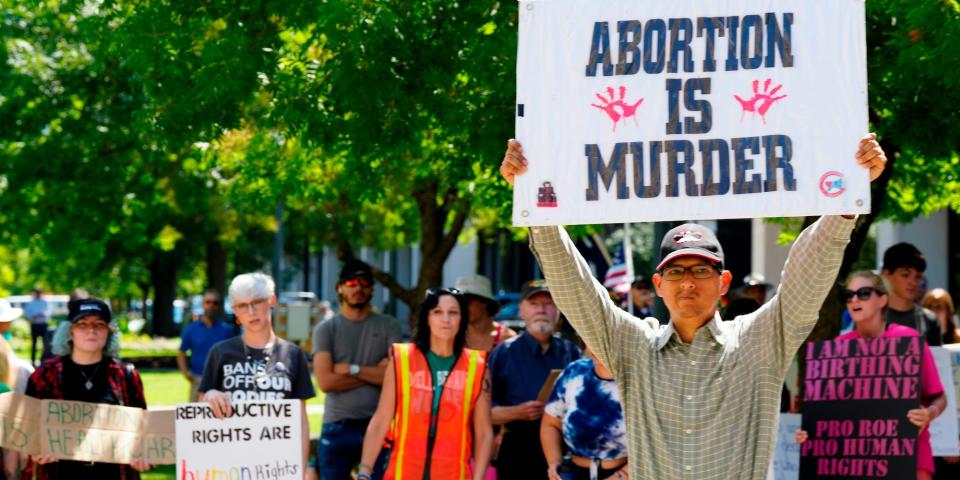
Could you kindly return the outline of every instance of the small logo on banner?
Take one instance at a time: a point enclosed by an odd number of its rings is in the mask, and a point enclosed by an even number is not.
[[[764,83],[762,91],[759,89],[759,80],[754,80],[752,83],[753,96],[748,100],[744,100],[739,95],[734,95],[735,100],[739,102],[742,108],[740,120],[742,123],[745,113],[750,112],[755,115],[759,114],[764,124],[766,123],[765,116],[774,103],[788,96],[786,95],[774,96],[782,88],[782,84],[778,84],[771,89],[772,80],[768,78]]]
[[[626,100],[626,87],[620,85],[619,90],[619,98],[616,94],[615,89],[609,86],[606,90],[608,97],[604,96],[600,93],[595,94],[602,104],[592,104],[590,105],[601,110],[613,121],[613,131],[615,132],[617,124],[620,120],[625,120],[626,118],[633,117],[635,125],[639,126],[636,116],[637,107],[645,100],[641,98],[631,105]]]
[[[557,197],[550,181],[545,181],[539,188],[537,198],[537,206],[545,208],[555,208],[558,206]]]
[[[823,194],[828,197],[836,197],[844,193],[845,189],[845,181],[842,173],[835,171],[828,171],[822,175],[819,184],[820,189]]]

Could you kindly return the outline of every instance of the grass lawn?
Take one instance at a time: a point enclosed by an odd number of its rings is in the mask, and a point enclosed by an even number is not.
[[[189,382],[176,370],[162,370],[144,369],[139,372],[144,384],[145,395],[148,405],[152,407],[163,406],[170,406],[187,401],[189,396]],[[165,465],[157,467],[142,475],[142,480],[173,480],[175,476],[175,465]],[[311,437],[319,436],[322,414],[308,414],[308,419]],[[314,378],[314,387],[318,395],[307,402],[308,406],[323,405],[324,394],[318,389]]]

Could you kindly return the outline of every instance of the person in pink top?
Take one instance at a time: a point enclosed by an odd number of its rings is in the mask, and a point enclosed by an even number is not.
[[[896,324],[887,324],[884,319],[888,299],[887,292],[882,277],[870,271],[860,271],[850,275],[841,296],[855,325],[855,330],[837,337],[838,341],[851,339],[908,336],[920,336],[919,332],[914,329]],[[924,347],[921,375],[921,407],[907,411],[907,419],[921,430],[918,439],[917,476],[918,480],[930,480],[935,472],[928,425],[945,410],[947,403],[932,354],[925,342]],[[796,435],[798,443],[803,443],[807,438],[807,432],[798,429]]]

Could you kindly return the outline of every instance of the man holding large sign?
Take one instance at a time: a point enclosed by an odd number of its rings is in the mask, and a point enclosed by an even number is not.
[[[778,11],[769,13],[771,3],[743,1],[714,4],[686,1],[653,4],[621,1],[579,2],[522,2],[518,137],[532,142],[530,171],[519,142],[510,141],[500,172],[511,185],[522,174],[514,193],[515,223],[529,225],[685,218],[720,218],[753,213],[771,215],[766,194],[779,190],[785,204],[800,204],[793,214],[859,212],[869,201],[865,196],[848,204],[843,191],[866,188],[867,180],[855,165],[868,168],[870,181],[881,174],[887,160],[872,134],[862,138],[852,162],[846,152],[853,149],[850,129],[866,125],[864,111],[839,126],[822,122],[830,131],[782,138],[771,111],[786,104],[781,80],[756,82],[752,92],[732,97],[749,116],[712,122],[707,94],[727,87],[727,76],[751,76],[768,61],[759,49],[774,52],[771,66],[798,69],[836,54],[836,47],[816,49],[815,28],[836,26],[832,33],[856,31],[863,46],[862,2],[840,2],[860,16],[820,11],[800,1],[777,2]],[[631,478],[765,479],[771,458],[781,389],[791,358],[816,323],[819,309],[836,276],[855,216],[824,216],[800,235],[790,251],[778,292],[756,312],[722,323],[716,305],[731,283],[721,246],[711,230],[690,223],[673,229],[663,239],[654,285],[670,312],[670,323],[661,327],[655,318],[637,319],[615,306],[562,227],[531,227],[531,245],[559,307],[599,358],[615,373],[626,413]],[[667,72],[666,93],[662,99],[627,88],[599,89],[592,106],[584,89],[563,82],[591,74],[591,63],[601,75],[632,74],[630,81]],[[791,195],[810,183],[806,165],[815,144],[834,176],[812,181],[815,188],[837,204]],[[677,140],[620,138],[621,132],[652,126],[688,136]],[[715,82],[690,82],[679,73],[681,66],[719,72]],[[611,24],[618,28],[621,66],[606,67]],[[802,105],[790,111],[795,123],[821,121]],[[553,103],[525,101],[533,80]],[[608,124],[606,134],[581,119],[593,110]],[[835,110],[851,103],[863,108],[862,95],[833,98]],[[724,52],[734,57],[720,67],[717,51],[721,29],[726,32]],[[638,112],[647,105],[667,114],[664,124]],[[809,71],[789,84],[801,89],[817,75]],[[705,158],[702,181],[695,181],[695,158]],[[626,185],[627,154],[632,155],[633,189]],[[550,172],[588,172],[571,181]],[[539,75],[523,62],[538,55]],[[854,90],[866,88],[862,74],[853,79]],[[587,63],[574,70],[562,55]],[[767,176],[752,171],[754,161],[767,167]],[[782,50],[775,29],[760,26],[779,21]],[[614,199],[610,204],[595,202],[593,193]],[[604,135],[605,147],[584,135]],[[642,30],[654,39],[637,45]],[[687,112],[700,110],[687,116],[678,110],[681,96]],[[643,60],[644,72],[627,64]],[[667,173],[666,189],[661,190],[661,171]],[[660,33],[670,27],[670,45]],[[639,18],[653,19],[638,28]],[[741,50],[734,39],[750,44]],[[854,63],[863,66],[862,50]],[[839,65],[831,73],[846,73]]]

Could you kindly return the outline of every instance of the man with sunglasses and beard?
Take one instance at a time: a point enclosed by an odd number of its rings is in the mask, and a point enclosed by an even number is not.
[[[322,431],[318,449],[318,467],[323,478],[333,480],[350,479],[353,468],[359,464],[363,446],[363,438],[370,420],[376,410],[387,363],[387,356],[392,344],[402,341],[401,324],[393,317],[374,312],[370,303],[373,295],[373,277],[371,268],[362,261],[351,259],[345,263],[340,273],[336,289],[341,309],[337,315],[316,325],[313,334],[313,366],[320,389],[326,393]]]

